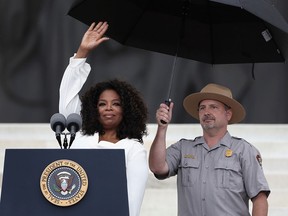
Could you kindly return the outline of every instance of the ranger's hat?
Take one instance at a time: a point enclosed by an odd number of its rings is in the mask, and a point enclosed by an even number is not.
[[[184,98],[183,105],[186,111],[193,117],[199,120],[198,107],[201,101],[204,100],[208,99],[220,101],[231,108],[233,113],[231,118],[229,122],[229,124],[237,123],[243,120],[246,114],[244,107],[237,101],[233,99],[231,90],[229,88],[219,85],[211,83],[211,84],[206,85],[199,93],[195,93],[191,94]]]

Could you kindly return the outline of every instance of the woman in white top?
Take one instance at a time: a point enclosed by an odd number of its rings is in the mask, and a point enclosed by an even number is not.
[[[88,54],[100,44],[109,39],[103,36],[109,25],[105,22],[100,22],[96,25],[94,22],[86,32],[83,37],[82,41],[76,54],[70,58],[70,62],[64,73],[60,87],[59,112],[67,117],[71,113],[80,113],[83,121],[81,134],[77,134],[76,138],[73,143],[72,148],[102,148],[125,149],[126,168],[129,210],[130,216],[136,216],[140,215],[140,211],[148,176],[148,170],[146,150],[143,146],[143,136],[147,134],[146,124],[148,116],[147,108],[138,91],[128,83],[116,79],[98,83],[87,91],[80,99],[78,94],[85,82],[91,70],[90,66],[86,61]]]

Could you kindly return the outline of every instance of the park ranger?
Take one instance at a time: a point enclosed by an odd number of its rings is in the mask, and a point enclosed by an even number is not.
[[[162,103],[156,113],[156,118],[158,125],[156,135],[150,150],[149,161],[149,167],[158,179],[163,179],[177,175],[178,207],[178,216],[250,216],[248,200],[252,200],[252,216],[267,216],[268,212],[268,205],[267,198],[270,193],[270,190],[262,169],[262,161],[260,153],[253,145],[241,138],[231,136],[228,130],[228,125],[242,121],[246,113],[244,107],[237,101],[232,96],[231,90],[223,86],[211,83],[207,85],[199,92],[188,95],[184,100],[183,104],[186,111],[193,117],[199,120],[203,130],[203,135],[195,138],[194,140],[182,139],[177,142],[166,149],[166,134],[168,125],[172,118],[173,102],[169,105]]]

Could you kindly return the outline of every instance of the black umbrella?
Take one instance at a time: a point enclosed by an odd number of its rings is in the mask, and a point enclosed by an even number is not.
[[[269,23],[275,26],[285,32],[288,33],[288,12],[287,14],[288,1],[286,0],[232,0],[209,0],[212,1],[217,2],[225,4],[231,5],[242,8],[246,10]]]
[[[110,27],[107,36],[125,45],[185,58],[212,64],[246,63],[267,62],[282,62],[284,59],[267,26],[265,21],[238,7],[210,1],[206,0],[84,0],[72,7],[68,14],[80,21],[88,25],[95,21],[108,21]]]
[[[109,30],[106,35],[124,45],[162,53],[175,56],[171,76],[167,100],[169,101],[177,57],[187,58],[206,63],[215,64],[248,63],[267,62],[283,62],[284,59],[271,33],[268,28],[269,24],[264,20],[237,6],[228,3],[236,0],[218,0],[223,3],[207,0],[85,0],[78,2],[72,7],[68,13],[69,15],[86,24],[89,25],[93,22],[106,21],[109,23]]]

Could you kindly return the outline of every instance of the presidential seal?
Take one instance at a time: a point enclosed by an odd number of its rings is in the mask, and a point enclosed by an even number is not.
[[[79,202],[85,195],[87,191],[88,187],[88,178],[86,173],[84,169],[77,163],[73,161],[64,159],[62,160],[58,160],[51,163],[44,169],[40,178],[40,186],[42,193],[47,200],[51,203],[55,205],[64,207],[73,205]]]

